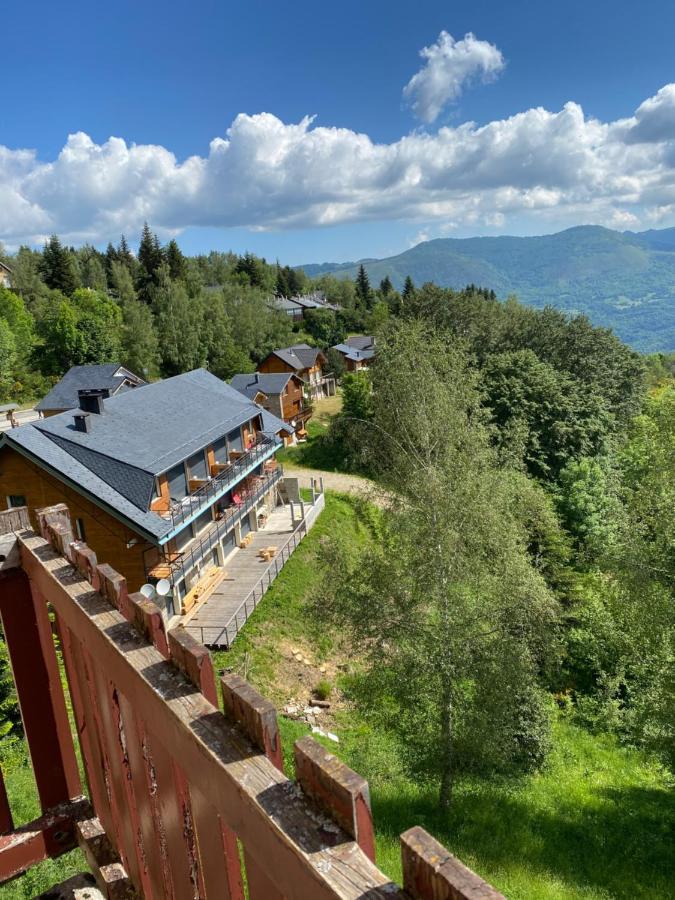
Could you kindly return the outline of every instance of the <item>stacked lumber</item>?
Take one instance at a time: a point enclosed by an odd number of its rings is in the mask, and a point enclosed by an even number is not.
[[[240,549],[246,549],[250,545],[253,540],[253,534],[254,533],[250,532],[242,538],[239,545]]]
[[[189,612],[197,605],[204,601],[224,578],[226,574],[225,570],[216,566],[210,566],[206,573],[190,591],[186,595],[182,600],[181,609],[181,614],[185,615]]]
[[[276,554],[279,549],[275,546],[270,546],[265,548],[261,548],[258,552],[258,557],[265,561],[270,561]]]

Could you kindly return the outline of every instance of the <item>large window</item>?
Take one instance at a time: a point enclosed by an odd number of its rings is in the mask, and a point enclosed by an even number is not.
[[[243,451],[243,443],[242,439],[241,428],[234,430],[227,435],[227,438],[230,450]]]
[[[228,456],[227,439],[226,435],[213,443],[214,456],[217,463],[225,464],[229,461]]]
[[[213,521],[211,508],[209,508],[195,519],[193,523],[193,534],[196,536]]]
[[[169,470],[166,474],[169,490],[169,495],[172,500],[179,500],[185,497],[188,492],[184,465],[181,461],[181,463]]]
[[[175,536],[176,547],[179,551],[184,549],[193,539],[192,525],[189,525],[183,529]]]
[[[189,470],[191,479],[207,479],[207,470],[206,459],[204,451],[202,450],[190,457],[187,461],[188,470]]]

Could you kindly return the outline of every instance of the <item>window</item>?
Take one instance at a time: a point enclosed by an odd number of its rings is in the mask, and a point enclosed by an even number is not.
[[[192,540],[193,538],[192,526],[189,525],[177,533],[175,540],[176,544],[176,549],[179,551],[183,550]]]
[[[21,495],[9,495],[7,499],[8,503],[8,508],[22,507],[27,505],[25,496]]]
[[[82,518],[76,518],[75,523],[75,527],[77,539],[81,541],[86,542],[86,536],[84,524]]]
[[[220,464],[225,464],[228,462],[227,437],[222,437],[216,441],[212,445],[216,462]]]
[[[190,457],[187,461],[188,470],[192,479],[207,479],[207,470],[205,452],[202,450]]]
[[[181,463],[169,470],[166,474],[169,490],[169,494],[172,500],[179,500],[183,498],[188,494],[184,463]]]
[[[241,429],[237,429],[230,432],[227,436],[227,438],[230,450],[243,451],[243,444],[242,440]]]
[[[204,528],[210,525],[213,520],[212,511],[210,507],[196,518],[193,523],[193,532],[196,537]]]

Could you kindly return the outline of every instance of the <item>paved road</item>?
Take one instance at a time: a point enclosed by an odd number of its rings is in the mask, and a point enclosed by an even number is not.
[[[15,417],[20,425],[22,425],[36,420],[39,418],[38,414],[35,410],[32,409],[28,410],[24,410],[15,412]],[[0,432],[11,429],[10,421],[6,419],[5,415],[3,412],[0,416]]]

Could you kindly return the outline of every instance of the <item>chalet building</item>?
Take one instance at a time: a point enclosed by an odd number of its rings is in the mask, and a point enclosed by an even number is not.
[[[9,288],[11,285],[11,275],[12,269],[0,260],[0,287],[4,287]]]
[[[262,510],[275,504],[281,471],[274,457],[290,427],[202,368],[156,383],[106,396],[104,390],[80,389],[77,408],[4,432],[0,437],[0,498],[8,508],[28,506],[33,518],[35,509],[64,502],[68,506],[76,535],[125,577],[130,591],[138,591],[142,585],[167,578],[172,586],[163,611],[168,619],[179,612],[182,598],[199,580],[204,569],[223,565],[226,557],[258,523]]]
[[[323,294],[319,292],[315,292],[310,294],[288,298],[284,297],[274,297],[270,304],[272,308],[285,313],[295,322],[300,321],[305,318],[306,311],[325,310],[335,312],[340,311],[340,307],[328,302]]]
[[[347,372],[354,372],[368,367],[374,358],[376,353],[375,346],[375,340],[374,336],[357,335],[348,338],[342,343],[336,345],[332,348],[340,353],[344,360]]]
[[[305,385],[302,379],[292,372],[278,373],[266,373],[257,372],[250,374],[237,374],[230,380],[230,385],[246,397],[269,411],[289,425],[291,433],[283,438],[286,444],[293,443],[296,437],[301,440],[306,437],[306,423],[311,417],[313,410],[312,406],[305,397]]]
[[[79,391],[99,391],[104,398],[147,384],[144,380],[118,363],[99,365],[85,365],[71,367],[63,377],[35,407],[45,418],[79,406]]]
[[[287,373],[294,374],[305,383],[305,391],[311,400],[326,396],[332,396],[335,392],[335,378],[331,375],[324,375],[323,369],[327,361],[322,351],[307,344],[303,343],[285,348],[274,350],[258,365],[258,372],[267,374],[278,373]]]

